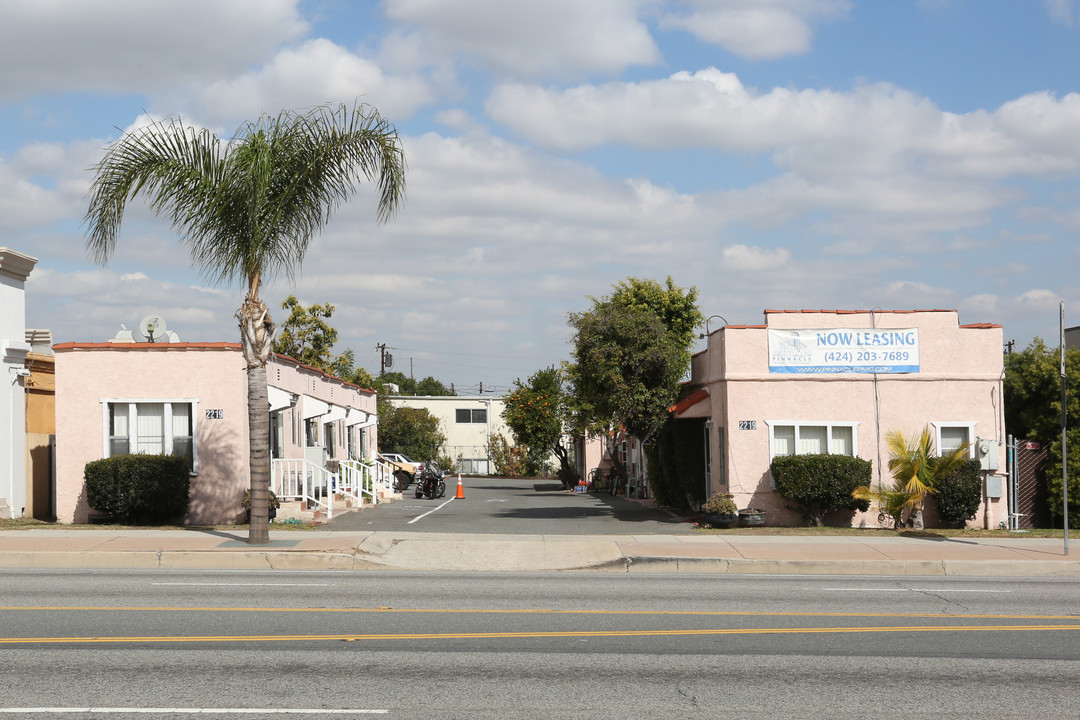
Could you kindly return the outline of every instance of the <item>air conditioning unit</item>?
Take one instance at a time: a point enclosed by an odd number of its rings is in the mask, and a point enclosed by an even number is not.
[[[997,470],[999,467],[999,462],[998,441],[990,439],[976,438],[975,451],[977,459],[979,459],[982,470]]]

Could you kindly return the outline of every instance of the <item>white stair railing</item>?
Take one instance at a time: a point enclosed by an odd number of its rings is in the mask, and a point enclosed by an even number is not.
[[[321,508],[325,510],[327,519],[333,518],[333,497],[335,476],[326,469],[304,459],[273,459],[271,467],[271,488],[280,500],[305,502],[309,508]]]
[[[373,505],[378,503],[378,494],[375,481],[368,465],[362,461],[353,459],[339,462],[339,471],[340,479],[338,488],[341,493],[353,498],[361,505],[366,497]]]

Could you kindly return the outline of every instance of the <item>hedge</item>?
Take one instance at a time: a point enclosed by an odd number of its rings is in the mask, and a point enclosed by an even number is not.
[[[84,474],[88,503],[91,508],[107,515],[114,521],[127,524],[159,524],[180,518],[187,513],[190,497],[190,481],[189,462],[187,458],[171,455],[127,454],[89,462],[85,465]]]
[[[953,473],[940,479],[933,495],[936,501],[939,517],[947,526],[964,527],[967,521],[975,517],[982,500],[983,485],[980,460],[972,459]]]
[[[820,527],[824,524],[824,514],[836,510],[867,511],[870,501],[853,498],[852,493],[858,486],[869,486],[871,481],[871,462],[860,458],[833,454],[809,454],[807,455],[779,456],[773,459],[770,469],[777,490],[782,497],[796,504],[796,508],[806,522]]]

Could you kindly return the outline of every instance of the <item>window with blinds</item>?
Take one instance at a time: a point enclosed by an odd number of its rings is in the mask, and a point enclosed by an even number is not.
[[[852,456],[856,454],[856,423],[769,423],[771,431],[771,457],[810,454],[835,454]]]
[[[104,452],[106,457],[124,454],[171,454],[188,458],[192,473],[197,472],[197,448],[195,442],[195,403],[191,401],[166,401],[152,402],[130,401],[105,401],[106,431]]]

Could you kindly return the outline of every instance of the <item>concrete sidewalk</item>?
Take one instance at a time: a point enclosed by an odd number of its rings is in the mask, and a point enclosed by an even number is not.
[[[388,570],[469,572],[556,572],[561,571],[833,575],[922,575],[1040,577],[1080,577],[1080,548],[1065,557],[1062,540],[1021,537],[971,539],[893,536],[778,536],[723,534],[667,535],[510,535],[380,532],[272,531],[270,545],[254,546],[246,544],[246,527],[233,530],[99,530],[33,529],[0,531],[0,568],[137,568],[237,569]]]

